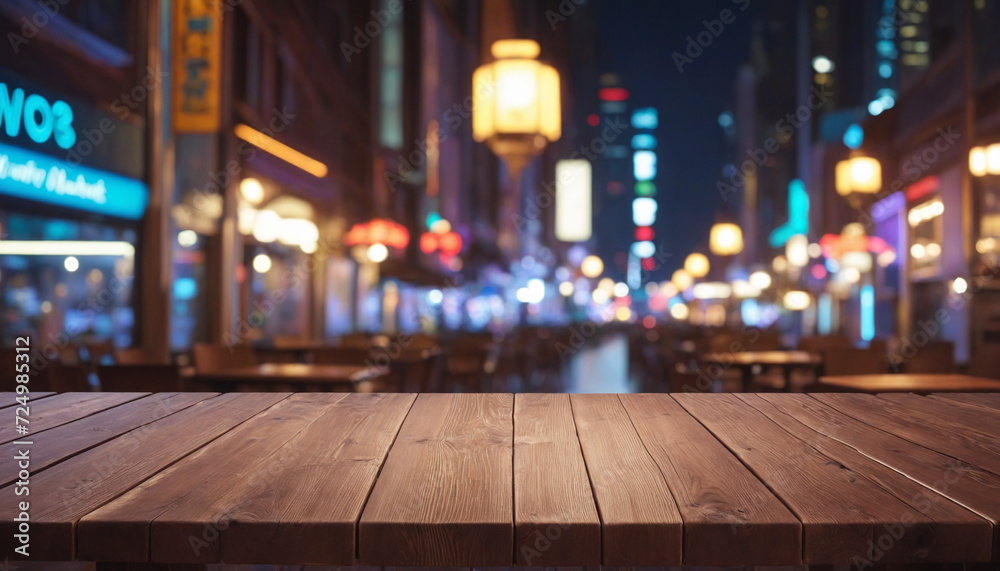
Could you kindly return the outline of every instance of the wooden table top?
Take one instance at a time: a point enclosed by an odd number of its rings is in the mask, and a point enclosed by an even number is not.
[[[353,383],[376,378],[389,373],[388,368],[375,366],[333,365],[322,365],[291,363],[267,363],[254,366],[227,369],[206,373],[195,373],[195,379],[210,383],[215,381],[252,383],[257,382],[272,383],[276,382],[289,383],[340,384]]]
[[[741,351],[739,352],[722,352],[703,354],[699,360],[708,363],[731,364],[744,366],[757,365],[767,365],[780,366],[784,365],[797,366],[817,366],[823,364],[822,355],[805,351]]]
[[[956,374],[884,374],[880,375],[864,375],[824,376],[819,379],[819,388],[869,393],[911,393],[926,394],[938,392],[1000,392],[1000,380]]]
[[[49,396],[33,404],[30,439],[30,558],[45,561],[414,566],[772,565],[995,561],[1000,533],[1000,394],[881,395],[849,394],[640,394],[636,395],[264,393],[76,394]],[[14,536],[16,459],[7,453],[0,460],[0,535]]]

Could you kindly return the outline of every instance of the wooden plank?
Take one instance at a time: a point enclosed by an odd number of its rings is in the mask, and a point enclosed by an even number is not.
[[[993,524],[930,488],[834,439],[812,429],[792,416],[785,413],[772,403],[792,399],[774,398],[767,400],[758,395],[746,394],[737,397],[761,412],[773,422],[829,458],[862,474],[881,488],[931,521],[926,525],[903,526],[893,533],[893,521],[875,530],[877,547],[881,543],[890,547],[884,549],[880,547],[871,557],[852,561],[858,567],[873,565],[892,558],[895,550],[912,550],[913,556],[906,558],[906,562],[939,563],[960,561],[967,562],[986,562],[992,557]],[[893,517],[892,512],[880,515]],[[794,395],[777,395],[784,398]]]
[[[45,430],[71,422],[103,410],[109,409],[148,395],[151,393],[134,392],[136,393],[63,393],[44,399],[37,403],[29,403],[28,425],[29,435],[18,434],[14,420],[0,424],[0,444],[31,437]]]
[[[205,524],[226,517],[229,525],[220,531],[223,559],[227,564],[256,563],[351,566],[355,561],[358,520],[380,469],[415,397],[411,394],[351,394],[327,408],[327,412],[313,422],[262,463],[243,473],[246,478],[211,506],[174,507],[152,523],[152,557],[154,561],[174,562],[177,545],[184,545],[190,534],[192,521],[201,531]]]
[[[311,393],[291,396],[257,415],[118,498],[81,519],[78,528],[78,557],[83,560],[138,563],[150,561],[151,527],[167,513],[188,510],[211,511],[218,501],[235,487],[260,482],[259,475],[251,479],[249,474],[257,468],[277,471],[281,467],[264,463],[288,441],[327,411],[329,406],[343,398],[344,394]],[[187,533],[173,544],[166,542],[173,552],[171,563],[216,563],[220,561],[219,532],[228,525],[229,514],[223,511],[212,518],[201,518],[200,525],[192,523]],[[288,460],[279,456],[278,461]]]
[[[960,403],[972,406],[976,406],[1000,411],[1000,393],[933,393],[930,398],[937,399],[942,399]]]
[[[569,394],[518,394],[514,402],[514,444],[515,564],[521,566],[595,566],[601,564],[601,526],[576,430]]]
[[[510,566],[513,558],[512,420],[513,396],[508,394],[421,394],[414,403],[391,450],[362,515],[359,526],[359,564],[389,566]]]
[[[792,417],[812,429],[851,446],[860,452],[898,471],[973,511],[992,522],[994,527],[994,552],[1000,540],[1000,476],[942,453],[924,447],[864,423],[806,395],[759,395],[776,409]],[[922,495],[921,499],[934,499],[935,495]]]
[[[198,402],[214,397],[218,393],[158,393],[106,410],[40,433],[31,437],[33,444],[30,449],[30,468],[33,473],[134,429],[193,405]],[[12,455],[0,456],[0,487],[13,483],[17,478],[19,460]]]
[[[918,539],[926,536],[933,522],[886,491],[852,465],[845,465],[795,437],[734,395],[720,394],[684,394],[673,397],[704,425],[754,472],[799,518],[803,526],[803,561],[807,564],[849,564],[860,558],[871,558],[872,544],[885,533],[902,529],[901,521],[909,523],[908,527],[918,529],[919,533],[903,533],[879,561],[883,563],[918,561],[922,547]]]
[[[1000,475],[1000,432],[991,432],[958,421],[958,416],[954,419],[942,417],[946,412],[928,413],[913,409],[891,400],[870,395],[854,394],[835,394],[813,393],[812,397],[850,416],[907,440],[958,459]],[[986,418],[988,411],[982,411],[980,420],[984,426],[996,426]]]
[[[571,395],[574,417],[602,524],[602,561],[604,565],[679,565],[682,560],[682,517],[659,468],[644,446],[617,395]]]
[[[229,430],[289,395],[276,393],[223,395],[200,403],[123,435],[46,469],[31,477],[31,532],[30,557],[35,560],[50,561],[67,561],[73,559],[75,552],[75,526],[79,519]],[[17,511],[13,501],[0,503],[0,535],[13,536]],[[13,485],[0,489],[0,496],[14,497]]]
[[[0,392],[0,409],[8,408],[19,404],[15,399],[22,396],[15,392]],[[54,392],[31,392],[27,395],[29,398],[29,404],[33,402],[58,394]]]
[[[659,467],[675,498],[684,523],[684,565],[726,566],[753,563],[757,565],[795,565],[801,563],[801,523],[728,449],[668,395],[658,394],[621,395],[621,400],[646,448]]]

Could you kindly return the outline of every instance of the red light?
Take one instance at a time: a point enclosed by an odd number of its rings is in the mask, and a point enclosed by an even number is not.
[[[939,187],[939,180],[937,176],[927,176],[915,182],[907,187],[905,193],[908,201],[915,201],[935,190]]]
[[[811,272],[813,277],[819,280],[823,279],[827,277],[827,270],[824,265],[817,264],[813,266]]]
[[[421,235],[419,247],[422,252],[426,254],[432,254],[438,247],[438,238],[437,234],[428,232]]]
[[[656,263],[655,259],[650,257],[651,258],[646,258],[641,261],[641,265],[642,269],[648,271],[652,271],[656,269]]]
[[[617,87],[599,88],[598,96],[601,101],[624,101],[628,99],[629,93],[627,89]]]
[[[651,241],[655,238],[655,233],[652,227],[646,226],[641,226],[636,228],[635,235],[637,241]]]
[[[596,114],[593,113],[587,116],[587,122],[590,126],[595,127],[600,124],[600,117]]]
[[[654,328],[656,324],[656,320],[652,315],[647,315],[642,319],[642,323],[645,328],[650,329]]]
[[[439,241],[439,246],[442,253],[447,256],[455,256],[462,250],[462,240],[460,235],[454,232],[449,232],[440,236]]]
[[[608,183],[607,188],[609,193],[613,195],[619,194],[625,190],[625,186],[622,182],[618,181],[613,181]]]

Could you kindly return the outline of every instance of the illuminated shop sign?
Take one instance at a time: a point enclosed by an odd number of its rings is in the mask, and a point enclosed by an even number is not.
[[[143,216],[148,200],[148,190],[146,185],[140,181],[97,169],[83,166],[74,166],[46,155],[0,143],[0,195],[25,199],[122,218],[137,220]]]
[[[39,144],[46,143],[51,137],[61,149],[69,149],[76,141],[76,134],[72,124],[73,120],[73,112],[69,104],[61,100],[51,103],[43,96],[33,93],[27,93],[21,88],[11,87],[4,83],[0,83],[0,126],[8,137],[15,138],[23,130],[32,141]]]

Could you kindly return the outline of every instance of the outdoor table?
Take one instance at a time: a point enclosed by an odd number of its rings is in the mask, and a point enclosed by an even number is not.
[[[68,393],[32,403],[31,434],[16,434],[12,415],[0,429],[0,442],[30,453],[30,556],[32,560],[181,564],[251,564],[405,566],[773,565],[968,562],[996,562],[1000,513],[1000,394],[969,395],[759,394],[635,394],[631,395],[295,393]],[[18,470],[14,454],[0,455],[0,535],[11,539],[16,533]],[[21,559],[8,538],[6,558]]]
[[[1000,380],[956,374],[879,374],[870,375],[822,376],[818,382],[814,390],[827,391],[838,391],[873,393],[907,393],[928,394],[938,392],[1000,392]]]
[[[736,367],[741,370],[743,391],[748,391],[752,385],[755,367],[778,367],[782,369],[786,389],[791,386],[791,371],[796,368],[820,369],[824,363],[821,354],[804,351],[742,351],[740,352],[723,352],[704,354],[700,358],[701,363],[708,366],[716,366],[725,369]]]
[[[208,386],[213,390],[229,391],[238,385],[295,386],[304,385],[318,386],[324,389],[343,389],[356,390],[358,384],[364,381],[369,381],[388,374],[388,368],[375,366],[333,365],[318,365],[294,363],[266,363],[260,365],[227,369],[205,373],[195,373],[193,380]]]

